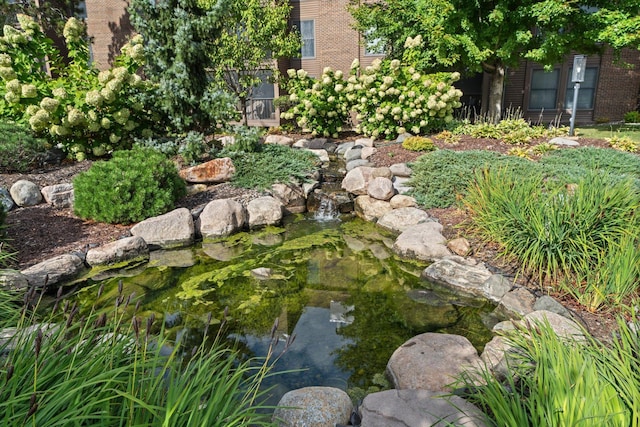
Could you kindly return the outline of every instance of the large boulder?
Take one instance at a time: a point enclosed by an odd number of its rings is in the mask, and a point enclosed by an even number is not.
[[[437,333],[424,333],[410,339],[397,349],[392,355],[387,364],[387,372],[395,389],[418,389],[439,392],[452,391],[451,385],[458,379],[463,372],[472,372],[482,367],[482,362],[476,350],[467,338],[456,335]]]
[[[330,387],[308,387],[287,392],[281,399],[273,415],[273,419],[282,427],[333,427],[338,424],[347,425],[353,409],[350,397],[342,390]]]
[[[425,261],[436,261],[452,254],[446,246],[446,240],[442,234],[442,225],[434,221],[428,221],[407,227],[397,238],[393,246],[394,251],[401,256],[408,258],[413,258]]]
[[[44,187],[43,186],[41,192],[46,202],[56,208],[68,208],[73,206],[74,198],[74,189],[72,183],[63,183]]]
[[[390,203],[386,201],[375,199],[367,195],[361,195],[356,198],[354,204],[354,211],[357,216],[367,221],[376,221],[376,220],[392,210]]]
[[[248,203],[247,207],[249,228],[254,228],[263,226],[280,224],[283,217],[283,204],[276,198],[269,196],[264,196],[252,200]]]
[[[13,200],[18,206],[23,207],[33,206],[39,204],[42,200],[42,195],[38,186],[33,182],[26,180],[19,180],[12,185],[9,191]]]
[[[86,263],[92,266],[116,264],[117,263],[139,261],[145,261],[149,259],[149,250],[144,238],[137,236],[123,238],[89,250],[86,256]]]
[[[343,179],[341,186],[341,188],[350,193],[358,195],[366,195],[369,181],[372,179],[374,168],[362,166],[349,171]]]
[[[367,187],[367,194],[371,197],[378,200],[388,201],[394,196],[395,192],[392,181],[388,178],[382,177],[374,177],[369,183]]]
[[[294,139],[290,137],[283,135],[272,134],[267,136],[265,139],[265,144],[272,144],[288,146],[292,146],[294,142]]]
[[[0,289],[21,291],[26,290],[29,286],[28,278],[18,271],[6,269],[0,269]]]
[[[386,213],[378,219],[377,224],[382,227],[395,232],[401,233],[409,227],[432,220],[430,216],[423,210],[413,207],[404,207],[402,208],[394,209]]]
[[[162,248],[163,249],[170,249],[188,246],[193,244],[195,236],[195,229],[193,219],[190,211],[186,208],[178,208],[168,213],[147,219],[133,226],[130,231],[132,235],[142,237],[149,246],[150,249]]]
[[[291,214],[304,213],[306,210],[306,200],[304,190],[299,186],[289,185],[280,183],[276,183],[271,188],[271,194],[283,203],[285,212]]]
[[[26,269],[20,272],[27,278],[29,285],[40,289],[46,286],[56,285],[72,279],[78,276],[85,268],[83,260],[79,256],[71,254],[64,254],[44,261]]]
[[[410,177],[412,173],[412,171],[410,167],[405,163],[398,163],[390,166],[390,169],[393,175],[399,177]]]
[[[230,181],[235,173],[235,167],[231,159],[227,157],[223,158],[214,159],[205,163],[181,170],[179,175],[186,181],[192,183],[218,183]]]
[[[514,319],[518,319],[534,311],[534,305],[536,301],[536,297],[527,288],[521,287],[522,288],[517,288],[506,293],[504,295],[500,300],[498,307],[496,308],[496,312],[499,316]]]
[[[201,213],[197,221],[197,225],[200,233],[204,239],[211,238],[225,237],[235,232],[240,230],[246,226],[248,217],[246,210],[240,202],[232,199],[219,199],[209,202]]]
[[[8,190],[4,188],[0,188],[0,207],[6,212],[10,211],[15,205],[15,204]]]
[[[424,390],[406,390],[388,390],[367,395],[360,408],[361,416],[361,425],[368,427],[392,427],[425,426],[435,427],[456,426],[478,427],[487,425],[484,421],[486,416],[476,406],[457,396]]]

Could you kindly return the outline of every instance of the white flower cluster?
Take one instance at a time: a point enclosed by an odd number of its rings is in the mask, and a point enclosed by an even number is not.
[[[84,34],[84,26],[82,22],[76,18],[72,17],[66,21],[63,31],[63,35],[67,43],[75,43],[79,42],[82,38]]]

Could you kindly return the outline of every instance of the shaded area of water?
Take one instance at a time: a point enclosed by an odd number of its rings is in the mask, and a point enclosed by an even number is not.
[[[492,336],[482,320],[494,308],[485,302],[460,298],[419,278],[425,264],[398,259],[391,250],[393,237],[374,225],[360,220],[320,221],[297,217],[283,228],[270,228],[254,233],[240,233],[226,239],[205,243],[192,249],[155,254],[147,266],[101,275],[106,289],[98,303],[111,307],[117,293],[117,281],[122,281],[125,296],[134,293],[141,301],[140,317],[154,313],[173,338],[187,341],[188,346],[201,340],[207,314],[212,313],[214,322],[222,320],[224,308],[229,307],[228,334],[248,356],[264,356],[267,352],[274,320],[278,319],[277,335],[283,339],[295,333],[295,342],[278,361],[275,370],[304,369],[270,379],[276,387],[276,398],[291,389],[313,385],[326,385],[345,389],[370,387],[375,376],[384,372],[388,359],[396,348],[415,334],[437,331],[465,335],[479,350]],[[90,306],[97,297],[97,285],[85,287],[77,296],[84,307]]]

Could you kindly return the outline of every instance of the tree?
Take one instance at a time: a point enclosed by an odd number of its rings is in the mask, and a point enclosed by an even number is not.
[[[275,61],[280,58],[298,56],[301,44],[299,36],[288,29],[288,19],[291,8],[286,0],[232,0],[230,6],[231,19],[225,22],[222,33],[215,41],[216,48],[210,57],[218,66],[213,70],[217,80],[221,81],[231,93],[235,94],[239,101],[245,126],[248,120],[247,105],[256,87],[261,84],[267,70],[273,74],[277,72]]]
[[[368,3],[352,0],[350,10],[356,21],[356,28],[372,40],[378,38],[386,42],[387,52],[391,57],[398,58],[402,56],[406,37],[422,36],[424,43],[420,61],[424,68],[453,68],[465,73],[485,71],[491,75],[488,103],[483,101],[483,110],[496,120],[500,118],[502,111],[502,97],[506,67],[516,67],[521,59],[529,59],[549,67],[560,61],[572,50],[587,54],[599,52],[603,47],[598,42],[612,40],[614,34],[600,32],[608,18],[610,23],[615,22],[615,11],[621,8],[621,4],[629,5],[624,11],[627,18],[637,25],[637,5],[635,15],[631,14],[635,0],[618,0],[613,7],[610,0],[598,0],[590,2],[590,7],[585,7],[575,1],[553,0],[477,0],[472,2],[464,0],[387,0]],[[593,14],[599,5],[602,11]],[[617,48],[627,44],[612,45]]]
[[[146,56],[145,73],[148,79],[157,85],[157,91],[154,96],[157,108],[167,116],[169,129],[174,129],[181,132],[191,129],[203,132],[211,130],[214,126],[234,118],[235,112],[233,98],[213,85],[209,71],[217,66],[211,53],[216,50],[216,40],[222,35],[224,22],[230,18],[232,0],[218,0],[208,4],[195,0],[161,0],[153,3],[148,0],[132,0],[129,9],[131,21],[136,31],[142,35],[146,41],[145,52]]]

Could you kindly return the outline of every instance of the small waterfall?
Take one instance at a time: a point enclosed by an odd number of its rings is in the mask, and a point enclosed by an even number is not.
[[[339,213],[337,205],[335,201],[332,197],[323,194],[321,198],[320,197],[320,202],[313,218],[318,221],[330,221],[334,220],[339,219]]]

